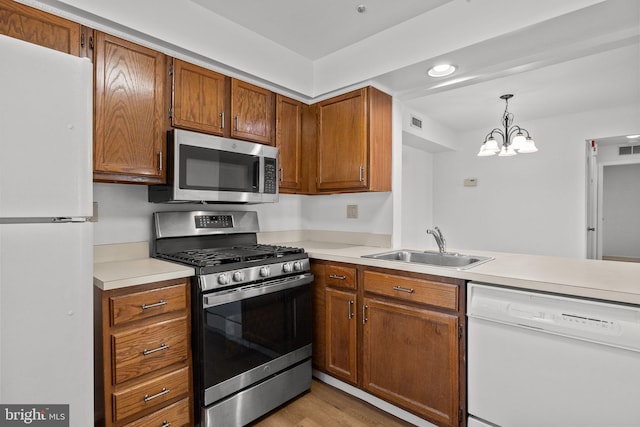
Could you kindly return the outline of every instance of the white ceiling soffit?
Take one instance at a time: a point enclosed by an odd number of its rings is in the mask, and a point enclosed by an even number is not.
[[[523,121],[553,116],[625,105],[640,105],[640,3],[635,0],[616,0],[601,3],[498,37],[452,52],[446,55],[389,73],[376,79],[397,91],[396,96],[412,109],[433,119],[458,132],[497,126],[505,103],[498,97],[506,92],[515,94],[509,105],[518,123],[526,127]],[[428,67],[444,59],[453,63],[460,68],[452,77],[438,80],[425,77]]]
[[[191,0],[227,19],[253,31],[311,60],[317,59],[403,22],[440,6],[453,0],[265,0]],[[359,4],[366,8],[362,14],[357,11]]]

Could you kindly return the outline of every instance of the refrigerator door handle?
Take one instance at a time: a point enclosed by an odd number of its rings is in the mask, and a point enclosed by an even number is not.
[[[88,220],[84,217],[54,217],[52,220],[53,223],[76,223],[85,222]]]

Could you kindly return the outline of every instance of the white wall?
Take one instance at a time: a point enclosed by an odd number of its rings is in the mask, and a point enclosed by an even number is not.
[[[522,123],[532,134],[540,151],[533,154],[504,158],[495,157],[480,158],[476,156],[486,128],[460,135],[460,151],[434,154],[434,170],[433,223],[441,227],[450,248],[487,250],[584,258],[586,250],[584,141],[589,138],[627,134],[638,130],[638,105],[631,105],[614,109],[598,110]],[[478,187],[463,187],[463,178],[478,178]]]
[[[426,229],[434,227],[433,218],[433,154],[407,145],[403,145],[402,152],[402,176],[403,190],[401,219],[403,226],[400,246],[407,248],[435,248],[434,238],[425,234]]]
[[[94,227],[94,244],[99,245],[103,244],[148,241],[152,238],[152,213],[158,211],[183,210],[252,210],[257,211],[261,231],[319,230],[360,232],[391,235],[392,231],[392,193],[370,193],[318,196],[304,196],[281,194],[279,203],[248,205],[156,204],[147,202],[147,187],[143,185],[105,184],[96,183],[94,187],[94,201],[98,202],[98,220]],[[346,204],[357,204],[359,208],[359,219],[346,219]]]
[[[393,220],[393,200],[392,193],[386,192],[378,193],[364,193],[306,196],[302,201],[302,229],[313,230],[324,230],[354,232],[361,232],[377,234],[392,234]],[[346,214],[347,205],[357,205],[359,217],[355,219],[347,219]]]
[[[94,244],[98,245],[103,244],[148,241],[152,238],[152,213],[158,211],[185,210],[253,210],[258,212],[258,218],[261,231],[300,230],[302,226],[301,205],[301,196],[289,195],[280,195],[280,202],[271,204],[245,205],[213,205],[191,204],[157,204],[147,202],[147,187],[143,185],[103,184],[94,184],[94,201],[98,202],[98,221],[94,226]]]

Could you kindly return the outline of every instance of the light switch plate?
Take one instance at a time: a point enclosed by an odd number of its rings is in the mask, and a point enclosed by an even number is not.
[[[352,219],[357,219],[358,217],[358,205],[347,205],[347,218]]]

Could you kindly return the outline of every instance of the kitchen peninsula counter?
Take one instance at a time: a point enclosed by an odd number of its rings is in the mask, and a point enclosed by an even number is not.
[[[457,278],[525,289],[634,304],[640,305],[640,263],[632,263],[559,257],[492,252],[471,250],[450,250],[468,255],[487,256],[495,259],[466,270],[459,270],[454,268],[430,266],[403,262],[362,258],[362,256],[391,251],[391,248],[361,246],[338,243],[311,241],[286,242],[285,245],[303,247],[312,259],[333,261]]]

